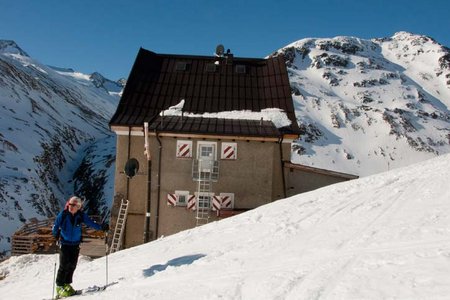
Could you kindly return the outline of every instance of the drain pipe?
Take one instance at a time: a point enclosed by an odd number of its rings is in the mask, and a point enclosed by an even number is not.
[[[281,172],[282,178],[283,190],[284,198],[288,197],[287,196],[286,187],[286,183],[284,169],[283,154],[282,143],[284,138],[283,134],[279,139],[279,148],[280,154]]]
[[[147,157],[147,200],[145,220],[144,233],[144,243],[146,243],[150,241],[150,228],[151,206],[151,178],[152,160],[151,160],[149,144],[148,139],[148,124],[146,121],[144,124],[144,133],[145,153]]]
[[[155,135],[159,145],[158,156],[158,165],[157,186],[157,200],[156,217],[155,216],[156,223],[155,232],[155,236],[156,240],[158,238],[159,220],[160,198],[161,176],[161,169],[162,149],[162,144],[160,139],[159,134],[155,128]]]

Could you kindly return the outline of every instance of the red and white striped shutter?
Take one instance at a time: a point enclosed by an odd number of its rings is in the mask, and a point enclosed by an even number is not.
[[[188,198],[187,204],[186,208],[189,210],[195,210],[196,208],[196,196],[194,195],[189,195]]]
[[[220,194],[221,200],[221,208],[224,209],[233,209],[234,207],[234,193],[222,193]]]
[[[219,211],[221,209],[222,205],[222,201],[220,196],[216,195],[212,197],[212,210],[215,211]]]
[[[237,158],[237,143],[224,143],[226,142],[222,143],[221,159],[232,160],[236,160]]]
[[[176,206],[178,198],[179,197],[175,194],[168,194],[167,199],[167,205],[170,206]]]
[[[192,141],[180,140],[178,141],[177,142],[176,157],[179,158],[191,158],[192,156]]]

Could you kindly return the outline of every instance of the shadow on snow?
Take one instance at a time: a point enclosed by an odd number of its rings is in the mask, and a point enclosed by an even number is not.
[[[207,255],[201,254],[196,254],[194,255],[189,255],[176,258],[168,261],[166,264],[162,265],[158,264],[159,265],[154,265],[147,269],[143,269],[143,275],[146,277],[150,277],[154,275],[159,272],[161,272],[165,270],[169,267],[178,267],[184,265],[189,265],[196,261],[197,260],[206,256]]]

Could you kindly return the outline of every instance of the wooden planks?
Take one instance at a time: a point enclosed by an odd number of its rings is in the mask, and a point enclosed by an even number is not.
[[[56,253],[56,241],[52,234],[52,227],[54,222],[54,218],[38,221],[37,219],[33,218],[20,229],[12,236],[12,245],[11,254],[12,256],[19,255],[36,253],[40,254],[49,253]],[[100,244],[103,244],[104,233],[101,231],[97,231],[83,226],[83,240],[87,240],[93,245],[98,248],[98,242],[94,242],[94,240],[101,240]],[[87,253],[94,252],[96,257],[100,251],[96,250],[91,251],[88,245],[84,247]],[[104,254],[104,250],[100,253]],[[92,217],[91,218],[96,219],[96,217]]]

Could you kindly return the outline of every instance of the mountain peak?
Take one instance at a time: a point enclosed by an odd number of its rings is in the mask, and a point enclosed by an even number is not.
[[[292,158],[293,162],[336,171],[364,176],[407,165],[413,160],[417,161],[450,152],[450,135],[442,128],[449,128],[450,120],[448,110],[450,91],[450,54],[448,50],[430,37],[401,31],[390,37],[370,40],[346,36],[339,36],[332,38],[306,38],[290,44],[273,54],[283,53],[287,65],[293,98],[299,125],[304,132],[293,147]],[[367,139],[368,143],[360,143],[348,138],[360,135]]]
[[[107,79],[101,74],[97,72],[95,72],[90,75],[90,78],[93,82],[96,87],[98,87],[102,85]]]
[[[18,54],[19,55],[29,57],[29,55],[19,47],[15,41],[11,40],[0,40],[0,53],[14,54]]]
[[[106,78],[101,74],[97,72],[95,72],[90,75],[90,79],[97,88],[103,88],[107,91],[111,93],[120,93],[123,89],[124,85],[122,81],[117,81],[115,82],[110,80]]]
[[[428,43],[440,45],[437,41],[430,37],[425,35],[416,34],[404,31],[398,31],[400,32],[396,32],[392,37],[391,40],[398,41],[408,42],[412,44],[410,45],[417,46],[422,46]]]

